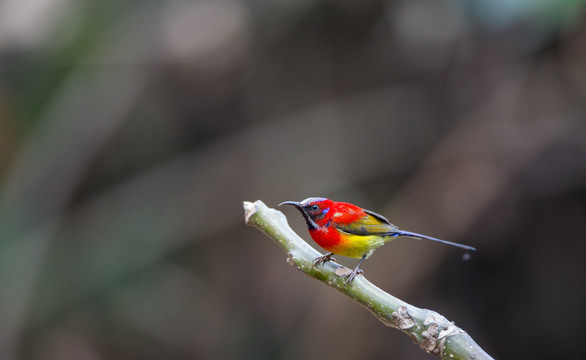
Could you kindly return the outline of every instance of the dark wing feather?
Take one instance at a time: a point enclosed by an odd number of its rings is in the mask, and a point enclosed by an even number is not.
[[[395,232],[398,228],[393,225],[383,216],[368,210],[363,210],[366,214],[363,218],[348,224],[335,224],[335,227],[340,230],[347,233],[357,235],[381,235]]]
[[[369,210],[364,209],[363,211],[368,214],[376,218],[380,221],[392,226],[393,228],[397,228],[392,224],[391,224],[389,220],[385,217],[379,214]]]

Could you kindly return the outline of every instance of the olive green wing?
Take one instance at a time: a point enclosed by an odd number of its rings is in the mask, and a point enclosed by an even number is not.
[[[357,235],[380,235],[392,233],[397,231],[397,227],[392,224],[383,216],[368,210],[364,210],[365,214],[362,218],[346,224],[337,223],[333,225],[340,230],[347,233]]]

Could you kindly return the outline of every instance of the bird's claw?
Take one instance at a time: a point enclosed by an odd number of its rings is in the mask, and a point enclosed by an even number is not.
[[[344,284],[346,285],[350,284],[357,275],[362,274],[363,274],[363,270],[361,269],[356,268],[349,274],[345,276],[345,279]]]
[[[328,261],[332,261],[335,262],[337,261],[333,258],[332,257],[333,253],[328,253],[328,254],[318,257],[317,258],[313,260],[313,267],[321,265]]]

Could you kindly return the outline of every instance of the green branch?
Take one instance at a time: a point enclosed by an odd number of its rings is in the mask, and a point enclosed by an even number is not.
[[[342,293],[366,308],[387,326],[399,329],[409,335],[421,348],[427,352],[447,360],[470,359],[493,359],[486,352],[479,347],[467,333],[436,312],[430,310],[417,308],[383,291],[371,283],[362,276],[357,277],[348,287],[344,283],[344,276],[352,270],[332,262],[328,262],[321,266],[313,267],[312,260],[321,255],[294,232],[289,226],[283,212],[268,208],[262,201],[258,200],[254,203],[244,201],[245,219],[247,224],[256,227],[278,243],[288,255],[288,262],[304,273],[319,280]]]

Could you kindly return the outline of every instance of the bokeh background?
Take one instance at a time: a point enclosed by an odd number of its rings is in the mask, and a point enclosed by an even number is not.
[[[352,202],[385,215],[402,228],[478,247],[469,259],[460,249],[402,238],[378,250],[364,266],[366,276],[383,289],[412,304],[440,312],[468,332],[488,352],[498,358],[578,358],[583,356],[583,330],[586,317],[586,26],[583,0],[396,0],[163,1],[7,0],[0,1],[0,358],[17,359],[430,359],[406,336],[379,323],[369,313],[331,289],[302,275],[286,263],[286,254],[260,232],[244,225],[242,202],[260,199],[270,206],[317,195]],[[302,218],[293,208],[284,209],[293,228],[309,241]],[[353,268],[355,261],[338,257],[338,261]]]

